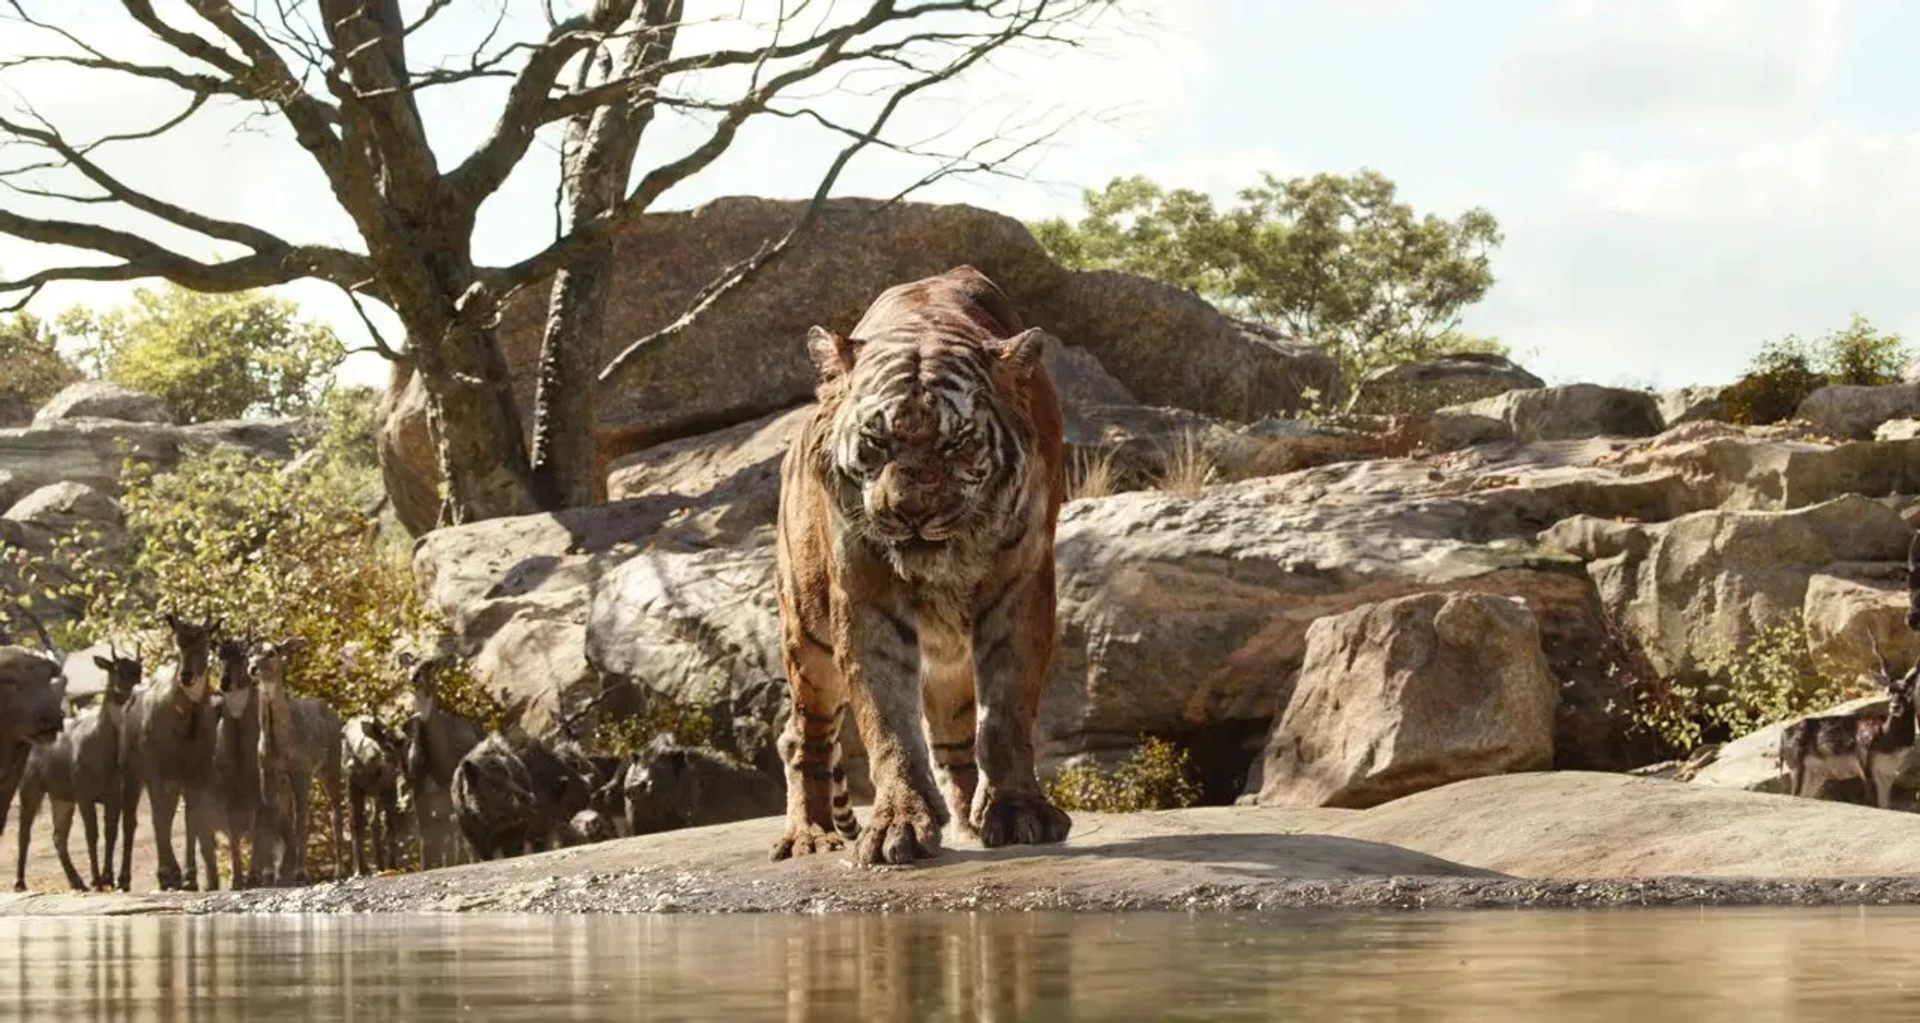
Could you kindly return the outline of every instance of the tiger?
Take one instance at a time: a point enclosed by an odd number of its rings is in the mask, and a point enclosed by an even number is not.
[[[939,275],[892,286],[881,293],[846,337],[816,325],[807,332],[808,353],[818,373],[816,410],[801,423],[783,459],[776,529],[776,569],[783,656],[793,710],[776,745],[787,781],[786,830],[771,850],[773,860],[852,848],[857,865],[906,864],[938,856],[948,825],[988,847],[1063,842],[1073,822],[1042,792],[1033,753],[1040,699],[1057,643],[1054,538],[1064,493],[1063,420],[1058,394],[1041,360],[1044,332],[1025,328],[1005,293],[975,267],[959,266]],[[848,806],[839,748],[840,724],[849,709],[869,756],[875,798],[864,830]]]

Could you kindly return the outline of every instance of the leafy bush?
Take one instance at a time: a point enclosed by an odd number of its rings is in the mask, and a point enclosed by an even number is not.
[[[82,372],[57,349],[55,334],[43,320],[26,313],[17,313],[0,320],[0,428],[25,425],[36,411],[63,388],[82,379]]]
[[[204,294],[169,284],[158,288],[138,288],[129,304],[99,314],[78,306],[59,317],[60,332],[83,339],[82,355],[97,376],[163,398],[184,423],[236,418],[247,414],[296,415],[310,411],[324,390],[333,368],[345,357],[345,347],[328,326],[301,319],[293,302],[264,293]]]
[[[1673,751],[1686,753],[1703,741],[1732,741],[1768,725],[1818,712],[1870,691],[1840,666],[1814,653],[1803,618],[1797,612],[1759,630],[1751,642],[1737,652],[1725,652],[1707,660],[1703,667],[1712,681],[1699,685],[1672,682],[1642,685],[1637,692],[1634,722]]]
[[[661,700],[652,702],[643,713],[604,720],[594,729],[592,741],[598,752],[610,755],[625,755],[643,750],[656,738],[663,736],[680,745],[712,745],[718,730],[709,711],[703,706],[678,705]]]
[[[1730,388],[1725,397],[1726,410],[1732,422],[1750,426],[1775,423],[1794,418],[1801,403],[1818,388],[1837,384],[1873,386],[1897,383],[1911,355],[1898,335],[1878,333],[1864,316],[1855,315],[1848,326],[1810,342],[1793,335],[1763,344],[1745,376]]]
[[[1147,737],[1126,760],[1109,773],[1090,763],[1075,764],[1062,769],[1047,787],[1047,796],[1062,809],[1117,813],[1180,808],[1194,805],[1200,797],[1199,785],[1193,780],[1189,754],[1185,749],[1160,738]]]
[[[171,473],[129,466],[122,503],[128,535],[122,550],[79,544],[65,549],[42,575],[44,596],[82,608],[86,614],[71,641],[84,644],[104,635],[135,637],[151,664],[171,659],[171,642],[160,622],[162,612],[221,623],[227,633],[264,639],[304,638],[308,649],[289,666],[288,686],[298,693],[324,698],[344,714],[398,711],[406,677],[396,661],[398,650],[437,633],[441,623],[415,591],[405,550],[380,542],[372,521],[361,512],[340,476],[287,474],[278,464],[219,449],[187,458]],[[457,663],[440,678],[442,698],[448,706],[491,723],[500,710]]]

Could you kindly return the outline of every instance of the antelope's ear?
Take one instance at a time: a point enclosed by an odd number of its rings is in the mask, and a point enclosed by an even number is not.
[[[823,382],[839,378],[852,370],[859,346],[856,342],[816,325],[809,329],[807,340],[809,355]]]
[[[96,654],[92,659],[94,664],[103,671],[111,673],[114,668],[114,663],[109,659]]]
[[[1040,366],[1047,334],[1038,327],[1028,329],[1012,337],[991,343],[990,347],[997,355],[1001,366],[1013,381],[1023,384],[1030,380],[1036,368]]]

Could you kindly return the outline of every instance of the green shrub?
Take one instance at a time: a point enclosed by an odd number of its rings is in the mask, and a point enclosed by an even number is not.
[[[1762,425],[1793,419],[1801,403],[1818,388],[1838,384],[1874,386],[1898,382],[1910,355],[1899,335],[1878,333],[1867,319],[1856,314],[1848,326],[1810,342],[1793,335],[1763,344],[1745,376],[1730,388],[1724,398],[1730,420],[1741,425]]]
[[[279,640],[300,636],[308,648],[289,665],[288,685],[297,692],[325,699],[344,714],[399,712],[406,678],[395,657],[400,647],[436,635],[442,624],[416,592],[405,550],[382,542],[341,475],[287,475],[278,464],[219,449],[187,458],[171,473],[130,465],[121,501],[128,538],[115,550],[77,542],[41,560],[31,601],[57,602],[84,612],[69,641],[81,645],[106,635],[133,637],[150,665],[173,658],[162,614],[219,622],[230,635]],[[439,680],[445,705],[490,723],[500,710],[461,664],[454,664]]]
[[[599,753],[622,756],[644,750],[655,738],[663,736],[680,745],[712,745],[718,731],[707,707],[697,705],[676,705],[663,700],[652,701],[643,713],[604,720],[594,729],[592,743]]]
[[[1193,779],[1188,751],[1163,739],[1147,737],[1128,758],[1109,773],[1090,763],[1071,765],[1061,770],[1047,787],[1047,796],[1062,809],[1117,813],[1180,808],[1195,805],[1201,793]]]
[[[1703,741],[1732,741],[1769,725],[1819,712],[1870,690],[1840,666],[1814,653],[1803,618],[1796,612],[1762,629],[1738,652],[1723,652],[1702,664],[1711,681],[1701,684],[1648,681],[1636,688],[1635,724],[1673,751],[1684,754]]]

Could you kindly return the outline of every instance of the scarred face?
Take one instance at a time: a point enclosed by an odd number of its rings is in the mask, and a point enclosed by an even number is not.
[[[949,542],[991,511],[992,498],[1022,471],[1023,459],[1003,388],[1015,377],[1014,363],[1023,367],[1039,347],[1025,334],[993,347],[887,340],[854,345],[819,330],[813,340],[816,360],[825,359],[830,373],[847,360],[845,397],[832,419],[829,456],[844,511],[862,520],[873,537],[897,549],[929,548]]]

